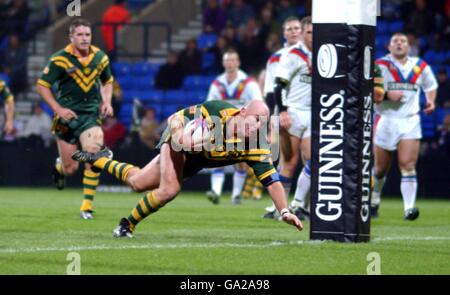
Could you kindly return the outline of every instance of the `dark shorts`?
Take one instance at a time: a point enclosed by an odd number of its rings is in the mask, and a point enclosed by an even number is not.
[[[55,117],[53,120],[52,131],[58,138],[67,142],[71,144],[77,144],[80,136],[82,132],[93,127],[97,126],[101,126],[101,120],[97,112],[92,114],[78,114],[78,118],[75,118],[67,122]]]

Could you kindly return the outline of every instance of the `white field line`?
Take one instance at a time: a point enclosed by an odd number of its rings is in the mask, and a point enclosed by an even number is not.
[[[263,248],[278,247],[307,244],[322,244],[326,241],[307,241],[302,240],[298,241],[282,242],[278,241],[262,244],[251,244],[247,243],[243,244],[235,243],[191,243],[169,244],[151,244],[129,245],[103,245],[81,246],[57,247],[52,247],[18,248],[10,248],[0,249],[0,254],[32,253],[41,252],[60,252],[83,251],[108,250],[148,249],[167,249],[190,248]],[[428,237],[392,237],[376,238],[372,239],[373,243],[396,241],[450,241],[450,237],[436,237],[430,236]]]

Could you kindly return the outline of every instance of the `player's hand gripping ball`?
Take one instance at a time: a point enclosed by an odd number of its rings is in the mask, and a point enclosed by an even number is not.
[[[184,151],[201,151],[204,144],[206,143],[209,136],[209,130],[207,122],[202,118],[198,118],[188,122],[184,128],[183,135],[183,139],[182,143]]]

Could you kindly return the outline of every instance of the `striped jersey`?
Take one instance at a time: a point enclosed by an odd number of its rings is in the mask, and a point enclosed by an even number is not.
[[[76,112],[96,112],[102,100],[100,89],[100,82],[104,84],[113,83],[113,77],[111,73],[109,58],[103,51],[91,45],[89,57],[84,61],[80,60],[74,52],[72,45],[70,43],[68,46],[52,55],[40,78],[37,83],[45,87],[50,88],[56,84],[56,99],[61,106],[68,108]]]
[[[384,80],[384,87],[386,91],[398,90],[403,91],[405,97],[399,102],[394,102],[386,100],[380,103],[375,105],[375,111],[380,115],[392,117],[405,117],[418,114],[420,110],[420,89],[427,93],[438,88],[438,84],[430,66],[426,62],[419,58],[415,57],[407,57],[406,63],[402,64],[396,60],[389,54],[384,57],[377,60],[376,62],[381,69]]]
[[[273,165],[270,143],[266,142],[260,142],[254,147],[244,144],[242,148],[238,148],[235,144],[241,141],[235,138],[226,139],[226,123],[230,117],[239,114],[240,110],[230,103],[226,101],[213,100],[188,107],[177,112],[173,115],[179,116],[185,127],[189,121],[198,118],[203,118],[207,123],[211,131],[215,124],[220,124],[220,138],[213,138],[212,143],[214,147],[209,150],[204,149],[200,152],[185,151],[189,159],[195,159],[193,167],[190,169],[198,170],[205,168],[222,167],[241,162],[245,162],[253,169],[255,174],[263,185],[267,186],[274,182],[279,180],[278,174]],[[159,146],[170,141],[170,133],[168,127],[162,136]]]
[[[286,53],[289,49],[291,47],[285,47],[272,54],[271,56],[267,62],[266,65],[266,69],[264,85],[264,96],[265,96],[269,93],[273,93],[274,91],[274,86],[276,70],[282,55]]]
[[[260,88],[256,81],[245,73],[243,71],[239,70],[236,78],[233,82],[229,83],[226,78],[226,74],[225,73],[217,77],[210,86],[208,95],[206,101],[218,100],[224,100],[232,104],[237,108],[241,108],[249,102],[254,99],[263,100]]]
[[[311,110],[311,66],[312,54],[301,41],[289,49],[287,53],[281,56],[279,64],[276,69],[275,77],[288,81],[288,85],[286,90],[286,94],[283,98],[283,105],[289,107],[308,111]]]

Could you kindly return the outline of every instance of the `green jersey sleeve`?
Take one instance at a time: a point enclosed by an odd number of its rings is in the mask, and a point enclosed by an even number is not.
[[[2,101],[5,103],[6,103],[14,99],[12,94],[4,81],[0,80],[0,101]]]
[[[271,161],[267,162],[247,161],[247,163],[253,170],[256,176],[261,183],[262,184],[266,187],[275,182],[279,181],[279,177],[278,173],[273,165]]]
[[[107,55],[103,55],[105,56],[101,59],[100,66],[100,68],[102,71],[100,75],[100,79],[102,83],[103,84],[112,83],[114,79],[113,78],[110,63],[109,59]]]
[[[57,60],[50,60],[46,67],[44,69],[38,81],[38,84],[48,88],[51,88],[54,83],[55,83],[62,78],[65,72],[65,65],[61,64],[61,62]]]

